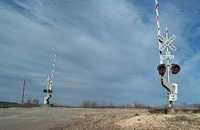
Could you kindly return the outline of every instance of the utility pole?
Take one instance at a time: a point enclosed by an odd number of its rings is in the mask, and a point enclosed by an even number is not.
[[[25,82],[26,84],[25,80],[23,80],[22,93],[21,104],[24,104],[24,100],[25,92]]]
[[[161,30],[159,18],[159,8],[160,8],[158,0],[155,0],[155,4],[156,4],[155,8],[156,14],[157,35],[157,41],[159,49],[160,59],[160,64],[157,68],[160,76],[161,84],[167,91],[168,103],[168,108],[174,111],[173,106],[174,102],[177,101],[178,88],[178,84],[174,83],[172,83],[172,75],[180,72],[180,67],[178,64],[174,64],[173,62],[174,58],[175,58],[173,53],[176,51],[175,40],[175,35],[170,35],[167,28],[167,26],[165,31],[162,35]]]

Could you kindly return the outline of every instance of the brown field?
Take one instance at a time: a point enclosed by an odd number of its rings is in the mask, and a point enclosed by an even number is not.
[[[149,110],[145,109],[92,109],[70,108],[50,108],[44,107],[42,108],[0,108],[0,130],[185,130],[200,130],[200,114],[196,113],[193,113],[189,111],[185,112],[179,112],[175,114],[155,114],[149,113]]]

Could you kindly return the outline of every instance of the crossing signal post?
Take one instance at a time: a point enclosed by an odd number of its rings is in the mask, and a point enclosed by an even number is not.
[[[51,59],[52,64],[51,62],[52,68],[50,75],[49,73],[47,79],[47,84],[45,89],[43,89],[44,97],[44,105],[50,105],[50,99],[52,98],[53,94],[53,90],[52,89],[55,83],[54,79],[55,79],[54,75],[55,71],[56,59],[56,54],[54,54],[52,60]]]
[[[48,76],[47,82],[47,86],[43,91],[45,95],[44,98],[44,103],[45,105],[49,105],[50,103],[50,99],[52,96],[53,90],[52,92],[53,82],[50,78],[50,76]]]
[[[176,83],[172,83],[172,75],[175,75],[179,73],[181,69],[179,65],[173,63],[174,58],[175,58],[173,53],[176,51],[175,40],[175,35],[169,35],[168,29],[167,27],[165,31],[162,35],[161,31],[159,17],[159,8],[160,8],[158,0],[155,0],[155,4],[156,4],[155,8],[156,12],[156,16],[157,34],[157,41],[159,49],[160,59],[160,65],[158,65],[157,69],[159,73],[160,77],[161,85],[166,89],[168,98],[168,107],[173,110],[173,103],[177,101],[178,89],[178,84]]]

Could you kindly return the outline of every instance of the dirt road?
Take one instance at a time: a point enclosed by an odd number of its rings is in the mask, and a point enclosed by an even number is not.
[[[79,110],[77,109],[70,110],[62,108],[12,108],[2,109],[1,107],[0,112],[0,130],[48,130],[55,127],[64,127],[67,121],[72,118],[77,117],[75,116],[79,114]]]
[[[0,130],[185,130],[200,130],[200,114],[188,113],[178,113],[169,115],[161,114],[152,114],[147,111],[149,110],[141,109],[89,109],[67,108],[47,108],[18,108],[0,109]]]

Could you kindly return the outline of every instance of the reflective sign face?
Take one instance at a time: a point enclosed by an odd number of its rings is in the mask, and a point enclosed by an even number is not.
[[[158,71],[161,76],[165,76],[164,75],[166,71],[166,67],[165,64],[160,64],[157,68]]]
[[[172,74],[176,74],[180,72],[180,68],[181,69],[179,65],[175,64],[172,64],[171,68]]]
[[[177,95],[175,94],[170,94],[169,97],[169,101],[173,101],[173,102],[177,101]]]

